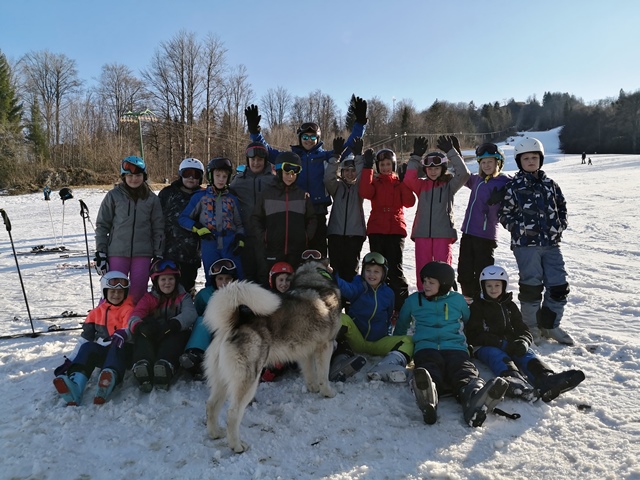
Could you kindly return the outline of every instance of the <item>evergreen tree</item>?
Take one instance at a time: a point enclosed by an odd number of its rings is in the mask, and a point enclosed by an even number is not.
[[[46,132],[44,128],[43,121],[38,101],[36,99],[31,106],[31,117],[26,126],[27,128],[26,140],[30,143],[31,149],[36,161],[39,163],[43,163],[49,159],[49,152]]]
[[[345,129],[350,133],[356,120],[355,115],[355,100],[356,98],[354,93],[352,95],[345,119]]]
[[[22,112],[22,105],[18,101],[15,89],[12,82],[12,72],[5,55],[0,50],[0,123],[5,127],[6,131],[18,134],[21,128]]]

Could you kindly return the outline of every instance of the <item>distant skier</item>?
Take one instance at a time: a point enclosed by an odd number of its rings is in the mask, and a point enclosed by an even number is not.
[[[581,164],[585,164],[586,163],[585,159],[586,161],[586,154],[584,151],[582,154],[582,160]]]

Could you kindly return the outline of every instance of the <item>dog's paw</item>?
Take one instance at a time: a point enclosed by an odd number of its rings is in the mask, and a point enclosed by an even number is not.
[[[210,438],[215,439],[223,438],[226,434],[226,431],[219,426],[220,425],[212,424],[213,425],[209,424],[207,426],[207,430]]]
[[[230,444],[230,446],[235,453],[242,453],[248,450],[249,449],[249,445],[241,441],[240,440],[237,444],[233,445]]]
[[[333,388],[328,385],[323,385],[321,389],[320,388],[320,392],[324,397],[331,398],[332,398],[336,396],[336,392]]]
[[[320,392],[320,388],[317,384],[313,383],[306,383],[307,392],[316,393]]]

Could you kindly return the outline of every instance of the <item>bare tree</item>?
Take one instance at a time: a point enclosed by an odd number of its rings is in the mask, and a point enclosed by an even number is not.
[[[260,104],[260,110],[264,118],[269,129],[272,129],[277,126],[284,124],[292,104],[292,98],[290,93],[282,86],[268,89],[266,94],[261,97]]]
[[[241,157],[246,143],[246,139],[244,133],[244,108],[250,101],[253,95],[251,85],[248,81],[248,74],[245,66],[241,64],[234,69],[226,79],[224,114],[224,122],[223,127],[227,134],[221,140],[226,147],[222,153],[234,160]]]
[[[128,67],[124,65],[116,63],[103,65],[98,85],[95,87],[95,91],[109,121],[112,131],[116,132],[120,132],[121,128],[120,119],[125,112],[129,111],[142,111],[148,107],[149,96],[142,81],[134,76],[132,70]]]
[[[213,133],[214,123],[214,114],[218,109],[223,99],[224,91],[224,82],[223,75],[225,68],[225,62],[226,50],[222,41],[211,33],[206,39],[203,50],[203,60],[204,104],[203,110],[204,130],[204,149],[206,159],[211,159],[211,138]]]
[[[291,110],[291,118],[292,126],[298,126],[305,122],[317,122],[323,133],[324,138],[328,140],[331,136],[330,134],[342,129],[342,125],[339,119],[339,113],[335,102],[329,95],[323,94],[319,89],[305,97],[295,97]]]

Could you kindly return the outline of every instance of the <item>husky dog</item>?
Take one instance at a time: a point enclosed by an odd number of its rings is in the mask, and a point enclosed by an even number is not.
[[[278,363],[297,362],[301,367],[307,389],[311,392],[319,392],[326,397],[334,397],[335,392],[327,381],[334,340],[341,326],[340,316],[341,306],[340,291],[322,263],[311,262],[301,266],[292,277],[291,288],[286,294],[280,296],[253,283],[244,281],[230,283],[212,296],[204,315],[204,322],[215,335],[205,354],[204,369],[211,392],[206,404],[208,434],[212,438],[222,438],[226,433],[217,421],[226,398],[230,400],[227,416],[226,436],[229,445],[237,454],[245,451],[249,446],[240,440],[239,427],[246,407],[254,397],[263,367]]]

